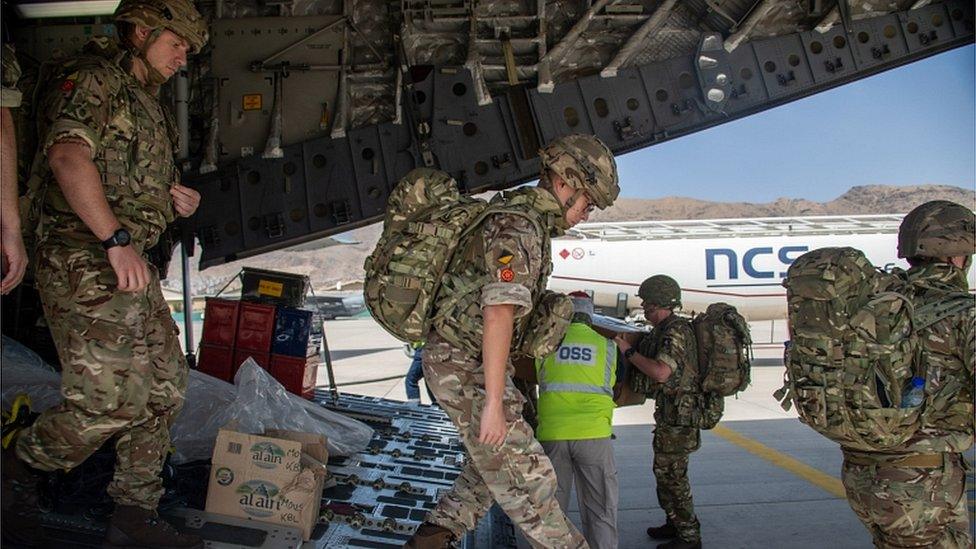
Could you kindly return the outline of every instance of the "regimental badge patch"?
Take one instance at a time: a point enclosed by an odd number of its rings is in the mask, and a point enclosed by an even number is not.
[[[511,254],[506,253],[498,258],[498,262],[503,265],[509,265],[509,264],[512,260],[514,256]]]
[[[499,279],[504,282],[512,282],[515,277],[514,271],[510,268],[504,268],[499,273]]]

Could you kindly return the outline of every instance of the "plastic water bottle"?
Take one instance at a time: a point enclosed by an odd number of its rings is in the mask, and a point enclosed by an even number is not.
[[[906,387],[902,396],[901,404],[901,408],[911,408],[920,406],[924,400],[924,394],[925,378],[917,377],[912,377],[909,383]]]

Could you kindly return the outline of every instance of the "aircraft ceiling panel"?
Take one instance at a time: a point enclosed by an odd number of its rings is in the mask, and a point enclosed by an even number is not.
[[[727,58],[731,68],[731,91],[727,109],[731,111],[742,111],[767,101],[768,97],[761,75],[761,70],[754,51],[752,44],[744,44],[732,51]]]
[[[238,165],[238,187],[241,203],[241,212],[243,224],[244,245],[249,248],[258,248],[267,246],[286,235],[284,203],[286,194],[283,173],[284,162],[280,160],[266,161],[258,157],[243,158]]]
[[[974,11],[976,7],[972,1],[954,0],[946,3],[946,7],[949,14],[951,23],[956,36],[963,36],[973,33],[974,29]]]
[[[918,51],[939,43],[949,41],[956,36],[953,27],[950,23],[951,18],[944,4],[937,4],[928,6],[915,10],[898,14],[909,50],[913,52]]]
[[[305,143],[302,147],[306,173],[310,183],[308,187],[308,202],[310,210],[310,222],[313,234],[320,234],[361,219],[362,215],[359,205],[359,196],[346,139],[319,138]]]
[[[240,197],[238,191],[238,178],[236,166],[230,166],[193,182],[194,187],[207,199],[201,201],[196,214],[189,220],[202,245],[204,254],[222,259],[215,264],[233,260],[236,253],[245,249],[241,221]]]
[[[475,96],[474,83],[468,70],[463,68],[443,68],[435,72],[434,94],[437,99],[433,104],[432,125],[432,136],[441,168],[455,176],[456,180],[467,190],[490,188],[518,178],[521,172],[517,142],[506,126],[501,113],[499,100],[480,107]]]
[[[383,145],[382,149],[387,170],[388,181],[397,181],[400,176],[419,166],[414,149],[408,125],[404,124],[385,123],[379,125],[379,131]]]
[[[593,128],[577,82],[574,81],[556,85],[551,93],[541,93],[536,90],[530,91],[530,99],[537,122],[541,146],[558,137],[575,133],[593,133]]]
[[[640,73],[645,87],[651,95],[650,104],[657,124],[656,132],[665,134],[689,128],[702,123],[705,118],[704,110],[701,104],[700,91],[692,55],[639,67]]]
[[[377,126],[367,126],[362,128],[349,131],[347,142],[350,148],[351,157],[361,210],[361,216],[366,217],[380,215],[384,212],[390,189],[387,182],[396,180],[397,176],[393,172],[392,165],[388,170],[385,158],[387,151],[392,154],[397,148],[394,135],[381,136]]]
[[[757,41],[753,45],[761,69],[761,73],[770,97],[775,98],[791,94],[796,89],[807,87],[814,82],[799,35],[794,34]]]
[[[857,21],[852,24],[852,32],[848,33],[849,39],[854,47],[856,61],[859,69],[865,69],[882,64],[905,55],[909,52],[899,19],[897,15],[888,15],[880,17]]]
[[[609,143],[638,143],[646,140],[654,134],[654,124],[648,97],[639,73],[636,69],[623,69],[615,77],[605,78],[596,75],[580,79],[581,93],[597,135]]]
[[[809,61],[814,80],[819,84],[845,77],[855,71],[856,67],[853,55],[843,27],[836,26],[824,33],[812,31],[801,33],[801,38],[803,46]]]

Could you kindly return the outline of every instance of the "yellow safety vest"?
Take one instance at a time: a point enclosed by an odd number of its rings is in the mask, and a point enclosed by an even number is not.
[[[616,345],[585,324],[573,322],[570,326],[560,347],[543,361],[537,360],[536,367],[539,390],[537,439],[543,441],[592,439],[609,437],[612,433],[613,399],[613,389],[616,379]]]

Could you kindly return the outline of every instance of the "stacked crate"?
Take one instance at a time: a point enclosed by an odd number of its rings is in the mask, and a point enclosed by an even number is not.
[[[317,349],[310,345],[312,315],[311,311],[279,306],[276,318],[271,354],[271,361],[270,373],[290,392],[311,399],[315,388],[319,358]]]
[[[243,292],[245,300],[240,301],[218,298],[207,298],[198,364],[199,371],[232,383],[238,367],[249,357],[266,370],[290,392],[311,399],[315,386],[319,359],[317,348],[310,344],[312,312],[289,306],[304,303],[302,277],[266,271],[245,272],[245,289],[260,287],[265,293],[258,302],[255,295],[248,291]],[[298,278],[298,284],[290,285],[290,277]]]

